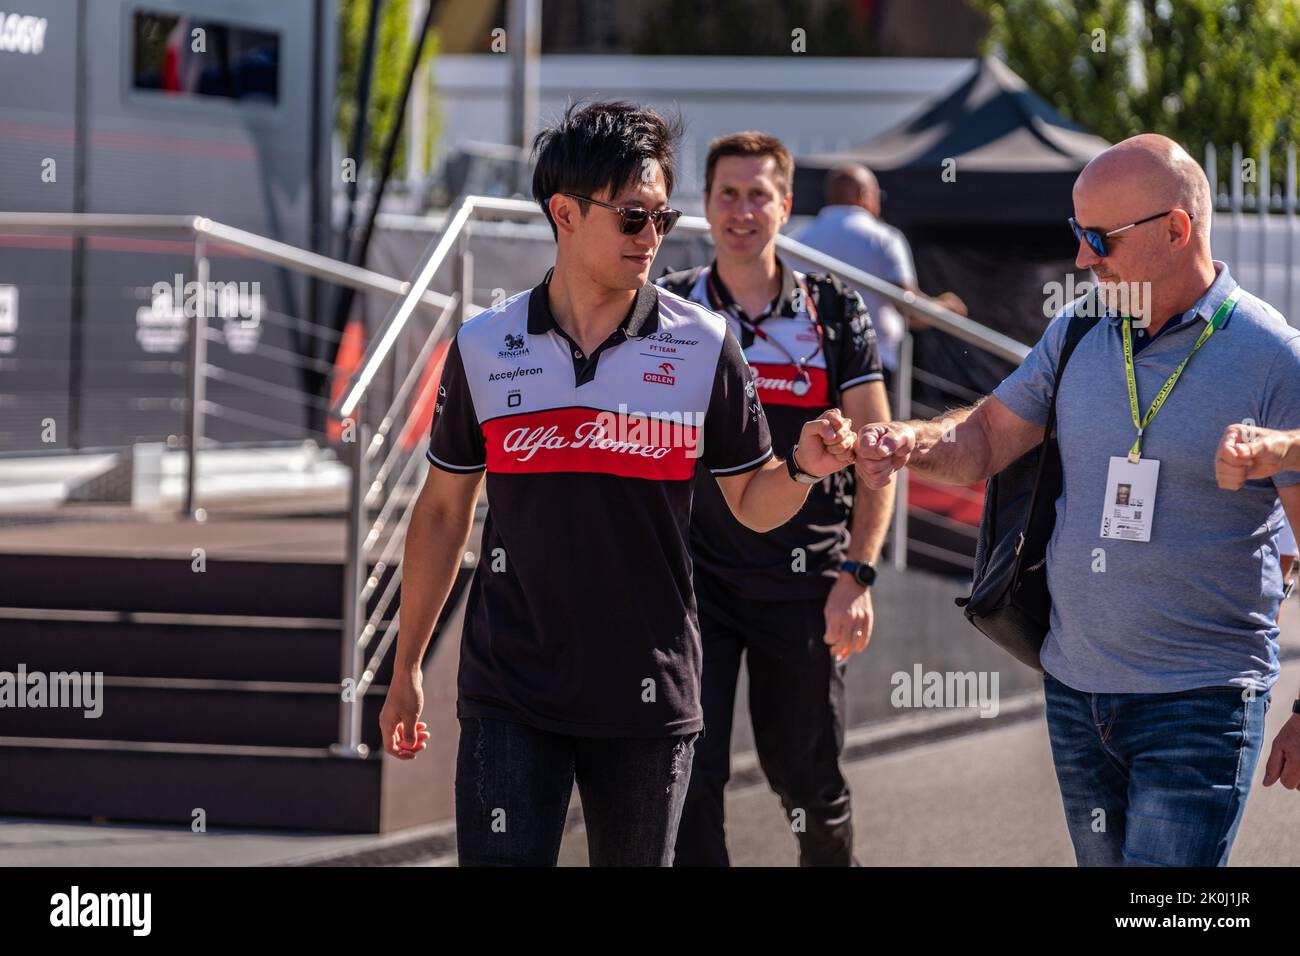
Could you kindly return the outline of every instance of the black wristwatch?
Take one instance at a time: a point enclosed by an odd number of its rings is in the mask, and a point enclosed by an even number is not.
[[[1300,714],[1300,697],[1297,700],[1293,702],[1292,709],[1292,714]]]
[[[859,584],[865,587],[871,586],[876,579],[877,575],[876,569],[870,563],[846,560],[840,564],[839,571],[850,573]]]
[[[798,446],[796,442],[791,448],[786,458],[787,469],[790,477],[795,481],[803,484],[810,485],[819,483],[822,479],[803,471],[797,463],[795,455]]]

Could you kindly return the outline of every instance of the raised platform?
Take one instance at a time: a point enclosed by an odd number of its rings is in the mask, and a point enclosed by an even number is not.
[[[431,748],[417,765],[385,756],[379,739],[378,716],[391,674],[391,650],[375,672],[362,709],[362,740],[371,753],[363,758],[338,756],[329,749],[339,735],[345,530],[340,517],[265,517],[245,502],[215,510],[205,522],[129,513],[117,506],[79,506],[85,520],[37,521],[0,528],[0,671],[73,672],[99,676],[99,717],[81,708],[0,708],[0,815],[188,824],[200,808],[208,825],[377,833],[443,819],[450,814],[453,750]],[[454,743],[455,640],[427,656],[425,719]],[[459,634],[458,611],[468,566],[460,576],[439,629]],[[381,575],[381,595],[392,566]]]

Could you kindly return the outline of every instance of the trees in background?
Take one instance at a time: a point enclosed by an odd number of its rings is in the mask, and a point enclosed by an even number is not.
[[[992,21],[987,46],[1060,111],[1097,135],[1116,141],[1141,132],[1158,132],[1175,139],[1200,159],[1208,142],[1220,147],[1218,165],[1221,182],[1229,175],[1231,158],[1223,148],[1239,141],[1248,157],[1269,149],[1272,178],[1277,183],[1285,172],[1285,144],[1300,143],[1300,4],[1287,0],[969,0]]]

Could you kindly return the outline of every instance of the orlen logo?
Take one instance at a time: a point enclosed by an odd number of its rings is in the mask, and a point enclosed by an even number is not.
[[[662,374],[654,372],[646,372],[643,376],[643,381],[670,385],[675,385],[675,378],[672,374],[675,370],[674,364],[667,362],[663,362],[658,367],[662,370]]]

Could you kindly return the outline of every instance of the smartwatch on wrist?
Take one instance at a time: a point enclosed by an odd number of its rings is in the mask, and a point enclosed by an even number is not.
[[[847,560],[840,564],[839,571],[850,573],[861,586],[868,587],[873,584],[877,576],[876,570],[870,563]]]
[[[822,479],[803,471],[796,462],[795,454],[798,446],[796,442],[791,448],[786,458],[787,469],[790,476],[794,481],[808,485],[818,484]]]
[[[1297,700],[1293,702],[1292,709],[1292,714],[1300,714],[1300,697]]]

